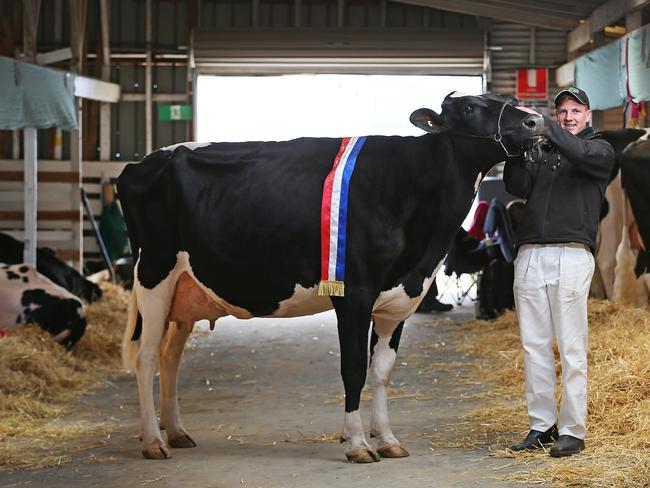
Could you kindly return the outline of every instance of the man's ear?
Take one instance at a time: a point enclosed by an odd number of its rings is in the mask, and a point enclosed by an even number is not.
[[[420,108],[413,112],[410,117],[410,122],[417,127],[429,133],[435,134],[445,130],[444,124],[442,118],[434,111],[427,108]]]

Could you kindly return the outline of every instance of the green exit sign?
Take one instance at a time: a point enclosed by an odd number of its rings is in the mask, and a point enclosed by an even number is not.
[[[160,122],[161,121],[192,120],[192,109],[191,105],[163,105],[159,107],[158,113]]]

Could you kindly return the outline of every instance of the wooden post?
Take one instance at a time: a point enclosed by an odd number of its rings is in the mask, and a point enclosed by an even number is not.
[[[26,128],[23,130],[24,138],[24,246],[23,261],[36,267],[37,229],[37,131],[35,128]]]
[[[101,79],[105,81],[110,81],[110,55],[109,32],[109,13],[108,0],[100,0],[101,22],[101,44],[102,48]],[[111,150],[111,140],[110,136],[111,122],[111,108],[109,103],[102,102],[100,105],[100,152],[99,156],[100,160],[105,161],[110,160]]]
[[[146,10],[146,53],[145,76],[145,155],[151,153],[153,148],[153,130],[152,107],[152,0],[146,0],[145,6]]]
[[[79,175],[78,183],[73,185],[71,192],[71,208],[78,212],[78,218],[72,225],[72,230],[74,245],[74,249],[78,250],[79,254],[76,260],[76,265],[79,272],[83,272],[83,213],[80,195],[80,191],[82,187],[83,170],[83,151],[82,147],[83,139],[83,116],[81,99],[76,98],[75,103],[77,110],[78,129],[70,133],[70,144],[71,170]],[[72,65],[75,72],[79,74],[83,73],[83,51],[85,32],[87,4],[87,0],[70,0],[71,49],[73,56]]]
[[[24,146],[24,191],[23,195],[24,225],[24,244],[23,261],[36,267],[37,230],[37,128],[25,128],[23,132]],[[25,61],[34,62],[37,52],[36,39],[40,10],[40,0],[23,0],[23,54]],[[18,138],[14,138],[14,143]]]

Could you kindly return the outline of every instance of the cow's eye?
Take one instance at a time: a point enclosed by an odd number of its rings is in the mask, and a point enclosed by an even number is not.
[[[467,115],[471,114],[473,111],[474,110],[472,106],[466,106],[464,110],[464,113]]]

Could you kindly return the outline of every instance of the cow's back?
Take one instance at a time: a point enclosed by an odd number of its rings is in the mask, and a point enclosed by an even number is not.
[[[273,312],[279,301],[291,295],[296,284],[311,287],[318,279],[320,252],[320,216],[322,187],[340,145],[340,139],[306,138],[284,142],[216,143],[192,150],[181,146],[172,151],[160,150],[149,155],[142,163],[127,166],[118,180],[118,193],[122,203],[134,254],[139,259],[138,278],[145,287],[152,288],[166,277],[175,264],[179,251],[186,251],[195,276],[218,295],[231,303],[242,305],[256,315],[265,315]]]

